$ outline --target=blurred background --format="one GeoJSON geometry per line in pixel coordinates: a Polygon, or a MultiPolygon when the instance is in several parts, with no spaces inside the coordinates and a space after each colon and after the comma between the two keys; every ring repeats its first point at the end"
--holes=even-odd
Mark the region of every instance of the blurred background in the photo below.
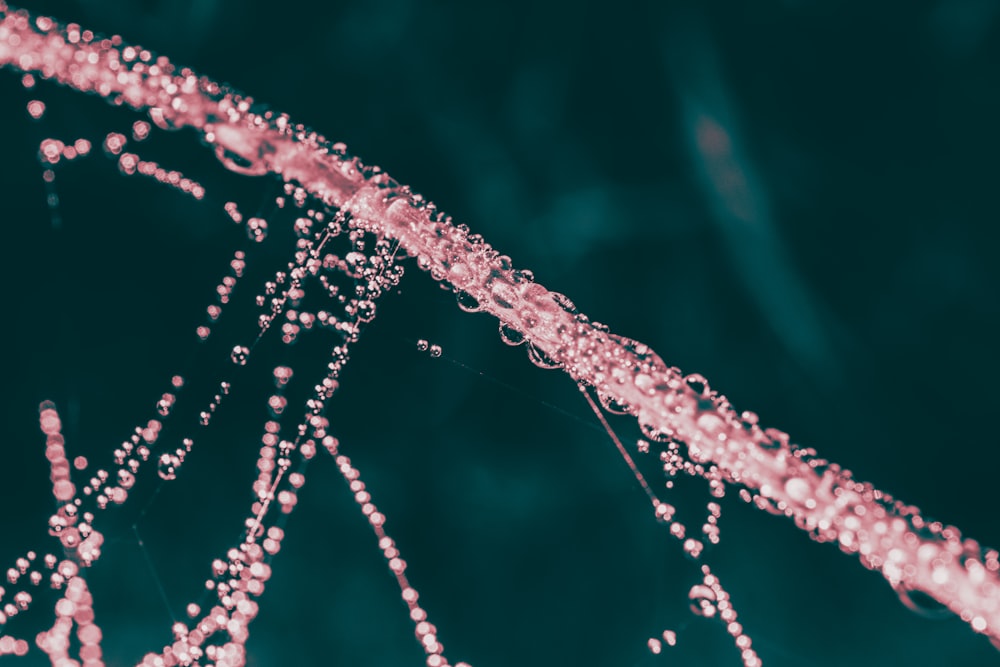
{"type": "MultiPolygon", "coordinates": [[[[669,363],[704,375],[735,404],[867,480],[988,545],[1000,545],[997,511],[998,299],[996,186],[1000,107],[1000,5],[977,0],[901,3],[799,1],[699,2],[311,3],[222,0],[116,1],[25,2],[26,8],[143,45],[292,115],[423,193],[612,331],[648,343],[669,363]]],[[[213,345],[198,347],[193,333],[244,234],[222,213],[222,202],[237,201],[245,215],[271,213],[278,184],[226,173],[190,132],[155,136],[137,151],[204,183],[210,196],[200,204],[160,185],[118,175],[115,165],[98,154],[57,168],[55,219],[35,156],[42,138],[101,140],[108,131],[127,132],[138,116],[48,84],[26,91],[14,71],[0,71],[0,184],[5,310],[0,558],[7,568],[27,549],[53,549],[44,527],[52,506],[36,406],[51,398],[61,409],[68,451],[106,468],[112,449],[150,418],[173,373],[186,373],[195,396],[230,378],[235,390],[207,431],[178,416],[164,434],[170,442],[194,433],[196,444],[177,481],[162,487],[151,469],[137,483],[135,503],[101,517],[106,553],[89,574],[108,664],[126,665],[170,641],[169,622],[202,592],[211,561],[239,539],[266,410],[271,362],[289,358],[303,384],[324,370],[323,342],[263,350],[235,378],[226,350],[251,339],[257,327],[250,304],[228,308],[213,345]],[[32,98],[49,105],[43,120],[32,123],[25,109],[32,98]]],[[[449,658],[476,665],[736,665],[740,658],[722,625],[690,614],[686,593],[700,575],[649,512],[647,501],[574,385],[563,374],[538,369],[500,340],[490,316],[468,314],[411,263],[399,293],[388,296],[357,347],[329,412],[333,428],[385,514],[449,658]],[[678,646],[652,656],[645,643],[668,628],[678,632],[678,646]],[[416,350],[419,338],[443,346],[438,360],[416,350]]],[[[885,581],[833,546],[814,544],[788,521],[751,509],[731,491],[722,504],[722,543],[707,554],[765,665],[1000,665],[1000,653],[956,618],[928,619],[905,608],[885,581]]],[[[409,665],[424,660],[392,578],[332,461],[319,456],[311,467],[248,644],[251,665],[409,665]]],[[[688,481],[665,496],[696,529],[710,499],[704,482],[688,481]]],[[[264,276],[290,259],[277,213],[270,238],[255,254],[264,276]]],[[[52,620],[42,605],[7,629],[31,637],[52,620]]],[[[639,434],[623,420],[613,424],[627,444],[639,434]]],[[[248,302],[261,282],[240,285],[248,302]]]]}

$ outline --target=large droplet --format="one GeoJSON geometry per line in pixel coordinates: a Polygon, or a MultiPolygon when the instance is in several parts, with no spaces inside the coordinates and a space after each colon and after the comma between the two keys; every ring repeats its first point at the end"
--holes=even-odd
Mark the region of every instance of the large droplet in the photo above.
{"type": "Polygon", "coordinates": [[[495,282],[491,289],[492,301],[502,308],[507,309],[513,308],[514,304],[518,301],[518,295],[514,288],[508,284],[501,282],[495,282]]]}
{"type": "Polygon", "coordinates": [[[515,346],[522,344],[525,340],[524,336],[521,332],[507,324],[501,324],[499,328],[501,339],[506,345],[515,346]]]}
{"type": "Polygon", "coordinates": [[[640,421],[639,423],[641,431],[645,437],[655,442],[670,442],[674,435],[673,431],[665,431],[645,421],[640,421]]]}
{"type": "Polygon", "coordinates": [[[476,312],[481,311],[482,307],[478,300],[470,294],[463,292],[459,292],[457,295],[457,303],[460,309],[466,312],[476,312]]]}
{"type": "Polygon", "coordinates": [[[784,489],[789,498],[795,502],[801,504],[805,504],[809,499],[811,494],[811,490],[807,481],[800,477],[790,477],[785,482],[784,489]]]}
{"type": "Polygon", "coordinates": [[[941,619],[953,616],[953,612],[928,594],[920,590],[913,589],[901,583],[894,587],[902,603],[908,608],[918,614],[926,618],[933,619],[941,619]]]}
{"type": "Polygon", "coordinates": [[[621,415],[628,414],[629,410],[629,405],[612,396],[601,391],[598,391],[597,394],[599,401],[604,409],[611,414],[617,414],[621,415]]]}
{"type": "Polygon", "coordinates": [[[534,344],[529,342],[527,346],[527,353],[530,361],[535,365],[543,369],[557,369],[562,367],[562,364],[554,360],[540,348],[534,344]]]}
{"type": "Polygon", "coordinates": [[[700,396],[705,396],[710,392],[710,388],[706,378],[702,374],[692,373],[685,377],[684,380],[688,387],[694,391],[694,393],[700,396]]]}
{"type": "Polygon", "coordinates": [[[267,141],[262,141],[259,146],[247,146],[247,136],[235,128],[231,128],[224,124],[215,126],[214,134],[218,142],[215,148],[215,155],[226,168],[238,174],[254,176],[266,174],[269,170],[268,163],[261,157],[268,152],[273,152],[274,148],[267,141]],[[233,150],[238,146],[240,150],[233,150]]]}

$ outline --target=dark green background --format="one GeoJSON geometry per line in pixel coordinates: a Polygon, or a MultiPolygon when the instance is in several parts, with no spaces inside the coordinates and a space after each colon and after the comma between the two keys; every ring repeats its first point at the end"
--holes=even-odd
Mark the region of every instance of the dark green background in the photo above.
{"type": "MultiPolygon", "coordinates": [[[[996,509],[998,386],[997,269],[998,9],[990,2],[421,3],[195,2],[34,2],[29,8],[142,44],[284,110],[424,193],[612,331],[650,343],[667,362],[705,375],[737,405],[899,497],[989,545],[1000,543],[996,509]],[[693,122],[707,115],[728,131],[754,203],[750,217],[733,216],[702,175],[693,122]]],[[[539,370],[501,342],[489,317],[458,312],[453,299],[410,264],[407,278],[360,341],[331,410],[333,429],[364,474],[451,659],[476,665],[734,665],[739,657],[721,626],[690,615],[685,598],[698,573],[647,510],[646,500],[569,379],[539,370]],[[679,631],[679,646],[652,657],[644,642],[667,627],[679,631]],[[444,346],[444,358],[432,360],[414,349],[420,337],[444,346]]],[[[100,139],[108,130],[126,131],[135,116],[46,84],[28,93],[8,71],[0,72],[0,183],[5,324],[0,558],[7,568],[25,548],[50,549],[43,525],[51,508],[36,404],[51,397],[63,411],[69,450],[103,466],[134,425],[148,419],[171,374],[189,367],[195,395],[229,374],[222,349],[252,336],[251,310],[227,310],[217,348],[196,351],[193,333],[241,235],[221,213],[221,202],[234,198],[249,215],[278,193],[272,180],[231,177],[188,132],[155,137],[140,153],[205,182],[211,202],[201,206],[154,184],[120,177],[99,154],[59,170],[62,227],[53,231],[34,154],[41,137],[100,139]],[[51,109],[41,123],[30,123],[23,107],[36,97],[51,109]]],[[[732,494],[723,502],[722,544],[709,555],[765,665],[1000,665],[997,651],[958,620],[929,621],[905,609],[882,578],[831,546],[812,543],[787,521],[750,509],[732,494]]],[[[102,518],[109,545],[90,575],[110,664],[128,664],[168,641],[170,617],[198,595],[211,561],[238,539],[263,421],[267,359],[254,358],[209,432],[179,421],[167,440],[195,432],[197,445],[177,482],[164,487],[139,524],[156,579],[129,529],[140,505],[102,518]]],[[[248,645],[252,665],[409,665],[423,662],[397,591],[333,463],[321,456],[312,466],[248,645]]],[[[670,497],[693,527],[709,498],[702,483],[688,483],[670,497]]],[[[323,368],[319,340],[295,348],[302,382],[323,368]]],[[[257,257],[264,268],[286,262],[288,245],[274,237],[257,257]]],[[[147,474],[134,492],[142,504],[158,485],[147,474]]],[[[625,442],[635,441],[634,425],[615,423],[625,442]]],[[[29,622],[49,622],[42,606],[29,622]]]]}

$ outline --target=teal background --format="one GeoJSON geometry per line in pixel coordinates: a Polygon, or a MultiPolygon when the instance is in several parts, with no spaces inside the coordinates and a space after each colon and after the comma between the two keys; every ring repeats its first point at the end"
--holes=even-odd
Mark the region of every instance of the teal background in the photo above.
{"type": "MultiPolygon", "coordinates": [[[[998,370],[997,288],[998,12],[989,2],[435,3],[197,2],[32,2],[28,8],[137,42],[288,113],[419,190],[611,330],[650,344],[667,362],[704,375],[735,404],[934,517],[989,545],[1000,544],[996,511],[998,370]],[[707,180],[695,133],[697,119],[712,118],[730,137],[745,199],[736,207],[707,180]]],[[[359,466],[399,545],[450,659],[476,665],[735,665],[739,657],[722,627],[689,614],[685,594],[699,575],[647,509],[646,500],[572,383],[562,374],[540,371],[500,341],[491,317],[465,314],[414,265],[357,346],[329,415],[344,451],[359,466]],[[645,639],[675,629],[680,645],[653,657],[645,639]],[[441,360],[416,352],[417,338],[443,345],[441,360]]],[[[112,448],[148,418],[170,375],[187,368],[197,397],[230,373],[223,349],[252,335],[255,315],[247,308],[226,310],[217,348],[198,351],[193,334],[241,236],[222,215],[221,202],[236,198],[246,214],[264,210],[279,190],[270,180],[233,178],[188,133],[156,136],[139,152],[206,183],[212,203],[198,206],[160,186],[122,177],[99,155],[58,169],[61,227],[53,230],[34,153],[42,137],[91,138],[127,129],[136,116],[47,84],[25,92],[13,72],[0,72],[0,185],[5,312],[2,464],[0,561],[8,566],[27,548],[48,549],[45,524],[51,506],[36,405],[52,398],[62,409],[69,451],[107,466],[112,448]],[[36,97],[50,106],[42,123],[31,123],[23,107],[36,97]]],[[[723,503],[722,544],[708,555],[766,665],[1000,665],[997,651],[957,619],[928,620],[904,608],[882,578],[832,546],[812,543],[787,521],[748,508],[731,492],[723,503]]],[[[100,519],[109,544],[90,576],[110,664],[128,664],[169,641],[170,620],[199,595],[211,561],[238,540],[263,420],[267,365],[287,353],[269,348],[253,358],[208,432],[179,424],[168,439],[195,433],[196,447],[177,481],[158,490],[156,476],[140,479],[134,505],[100,519]]],[[[368,528],[330,461],[320,456],[311,468],[248,645],[252,665],[421,665],[422,653],[368,528]]],[[[709,497],[703,484],[691,481],[668,497],[695,528],[709,497]]],[[[304,342],[294,349],[303,383],[322,369],[323,345],[304,342]]],[[[280,267],[289,247],[275,230],[257,265],[280,267]]],[[[16,625],[30,636],[51,619],[42,607],[16,625]]],[[[634,425],[614,422],[624,442],[635,442],[634,425]]]]}

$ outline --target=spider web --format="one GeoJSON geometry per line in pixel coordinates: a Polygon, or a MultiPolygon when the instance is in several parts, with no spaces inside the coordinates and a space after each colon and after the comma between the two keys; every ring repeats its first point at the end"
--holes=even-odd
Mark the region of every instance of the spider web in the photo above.
{"type": "MultiPolygon", "coordinates": [[[[636,509],[643,501],[601,430],[597,432],[573,384],[523,363],[523,352],[499,344],[493,323],[454,312],[454,298],[425,279],[410,278],[366,330],[329,413],[342,441],[376,492],[401,544],[416,545],[408,557],[425,596],[459,603],[428,603],[451,655],[480,664],[567,659],[586,664],[654,662],[644,638],[690,622],[685,595],[697,573],[665,536],[636,509]],[[421,338],[443,346],[440,359],[418,352],[421,338]],[[513,371],[515,356],[529,375],[513,371]]],[[[123,179],[96,155],[58,170],[58,207],[46,207],[40,168],[20,168],[3,179],[17,193],[36,191],[36,196],[9,196],[11,219],[36,221],[18,225],[19,247],[35,249],[9,258],[17,276],[35,276],[13,295],[22,321],[44,325],[17,327],[22,347],[38,351],[14,364],[19,383],[6,423],[23,423],[42,397],[54,398],[64,411],[68,449],[98,463],[138,415],[147,414],[177,366],[195,368],[207,390],[220,377],[177,340],[189,340],[235,247],[247,238],[221,210],[137,177],[123,179]],[[36,271],[41,257],[51,270],[36,271]]],[[[123,655],[154,649],[162,639],[138,646],[144,628],[159,635],[189,597],[180,592],[201,585],[209,559],[239,536],[223,515],[239,516],[256,452],[267,378],[247,378],[242,396],[227,397],[211,428],[219,430],[183,465],[181,477],[158,493],[137,525],[144,547],[130,534],[131,519],[107,534],[104,588],[117,594],[97,611],[108,636],[121,631],[123,655]],[[140,594],[125,596],[131,578],[140,594]],[[245,441],[245,461],[234,455],[245,441]],[[138,611],[147,602],[148,621],[138,611]]],[[[279,555],[274,588],[290,570],[286,595],[269,590],[251,634],[275,632],[253,649],[261,665],[286,659],[299,643],[303,662],[318,663],[334,655],[375,665],[422,659],[369,533],[344,488],[310,481],[288,532],[293,544],[279,555]]],[[[790,546],[767,521],[748,511],[719,548],[720,563],[734,568],[728,584],[739,601],[741,580],[758,576],[763,564],[744,546],[760,540],[788,559],[777,571],[810,560],[799,581],[815,582],[821,572],[852,569],[840,555],[816,545],[790,546]]],[[[11,97],[20,94],[22,166],[31,162],[41,137],[86,135],[91,129],[127,131],[135,117],[94,104],[92,110],[65,90],[44,89],[48,109],[41,126],[27,122],[17,80],[7,76],[11,97]]],[[[238,179],[211,165],[169,134],[160,146],[151,138],[141,151],[238,201],[246,217],[269,214],[281,189],[273,183],[238,179]]],[[[756,614],[740,606],[744,620],[769,663],[809,664],[810,658],[760,620],[797,614],[779,591],[797,588],[792,572],[767,579],[773,598],[756,614]]],[[[26,425],[9,468],[24,472],[11,495],[24,507],[45,507],[44,470],[26,425]]],[[[696,626],[677,648],[702,665],[738,659],[722,642],[698,641],[696,626]]],[[[844,613],[834,586],[818,594],[817,624],[830,629],[844,613]]],[[[3,544],[36,544],[37,516],[14,517],[3,544]]],[[[890,591],[884,612],[930,636],[926,627],[902,614],[890,591]]],[[[278,239],[269,234],[261,263],[286,261],[278,239]]],[[[239,341],[255,329],[244,320],[226,339],[239,341]]],[[[271,235],[291,229],[269,217],[271,235]]],[[[873,581],[858,572],[856,592],[873,581]]],[[[304,338],[294,353],[310,359],[304,338]]],[[[910,638],[892,650],[916,650],[910,638]]],[[[219,327],[241,318],[227,311],[219,327]]]]}

